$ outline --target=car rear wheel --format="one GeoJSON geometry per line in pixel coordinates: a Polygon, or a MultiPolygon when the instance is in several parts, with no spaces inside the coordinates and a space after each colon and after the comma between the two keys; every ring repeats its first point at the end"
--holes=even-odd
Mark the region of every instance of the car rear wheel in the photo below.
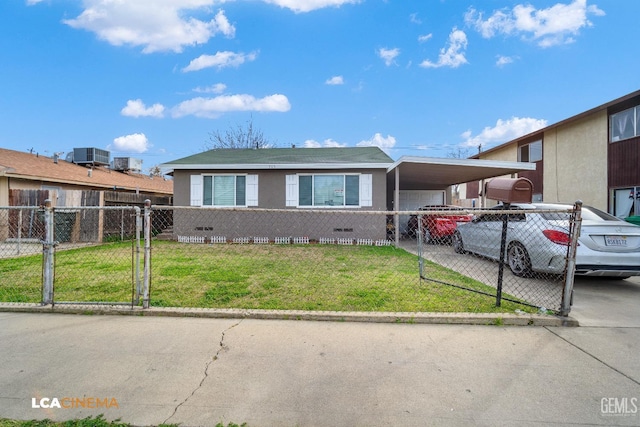
{"type": "Polygon", "coordinates": [[[531,267],[531,262],[528,253],[522,244],[515,242],[510,245],[507,251],[507,256],[509,267],[514,275],[520,277],[526,277],[530,276],[532,272],[531,267]]]}
{"type": "Polygon", "coordinates": [[[453,248],[455,252],[461,254],[465,253],[465,251],[461,235],[457,230],[453,235],[452,238],[452,242],[453,248]]]}

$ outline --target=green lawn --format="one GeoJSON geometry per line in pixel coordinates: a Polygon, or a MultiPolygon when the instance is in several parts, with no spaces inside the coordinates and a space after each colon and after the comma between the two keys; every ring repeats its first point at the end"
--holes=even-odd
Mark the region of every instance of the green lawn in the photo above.
{"type": "MultiPolygon", "coordinates": [[[[420,281],[417,256],[391,246],[289,245],[244,245],[234,244],[212,245],[154,241],[152,249],[151,306],[299,310],[415,312],[509,312],[517,308],[527,311],[527,307],[504,301],[501,308],[495,308],[495,298],[436,283],[420,281]]],[[[111,243],[100,246],[56,252],[55,301],[132,301],[132,243],[111,243]]],[[[41,256],[33,256],[0,260],[0,301],[40,302],[41,256]]],[[[494,289],[458,273],[425,260],[430,277],[440,281],[492,293],[494,289]]]]}

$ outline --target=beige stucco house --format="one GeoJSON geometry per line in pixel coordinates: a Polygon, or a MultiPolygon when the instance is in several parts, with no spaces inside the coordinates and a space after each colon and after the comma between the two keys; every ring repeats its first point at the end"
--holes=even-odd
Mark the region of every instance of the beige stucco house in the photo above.
{"type": "MultiPolygon", "coordinates": [[[[520,172],[517,176],[529,178],[534,183],[534,201],[574,203],[577,199],[622,218],[638,214],[640,206],[640,90],[627,95],[483,152],[471,157],[476,159],[529,162],[536,164],[536,170],[520,172]]],[[[463,197],[467,202],[474,201],[479,205],[483,204],[490,205],[492,201],[482,200],[483,181],[474,181],[466,184],[463,197]]]]}

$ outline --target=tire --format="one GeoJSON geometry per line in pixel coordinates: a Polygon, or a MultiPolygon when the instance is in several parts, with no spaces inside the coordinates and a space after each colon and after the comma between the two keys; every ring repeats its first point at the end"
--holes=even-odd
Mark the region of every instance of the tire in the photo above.
{"type": "Polygon", "coordinates": [[[532,273],[530,258],[524,246],[517,242],[510,244],[507,250],[507,261],[512,272],[515,276],[522,277],[530,277],[532,273]]]}
{"type": "Polygon", "coordinates": [[[452,237],[452,243],[454,251],[454,252],[459,254],[463,254],[467,251],[465,251],[461,235],[458,231],[455,231],[452,237]]]}

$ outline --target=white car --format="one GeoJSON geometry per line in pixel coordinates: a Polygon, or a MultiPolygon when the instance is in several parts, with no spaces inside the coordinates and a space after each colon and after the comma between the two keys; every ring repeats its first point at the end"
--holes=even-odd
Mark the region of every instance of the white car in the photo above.
{"type": "MultiPolygon", "coordinates": [[[[506,245],[507,253],[506,260],[512,272],[519,276],[530,276],[533,272],[560,274],[564,273],[569,237],[569,213],[549,212],[532,213],[521,210],[569,210],[573,205],[540,203],[528,204],[513,203],[510,208],[514,213],[509,215],[506,245]]],[[[640,275],[640,227],[624,221],[593,207],[582,206],[582,225],[576,255],[576,275],[599,276],[608,276],[622,279],[640,275]]],[[[502,228],[502,214],[483,214],[474,218],[472,222],[459,225],[453,237],[453,248],[458,253],[470,252],[498,261],[500,254],[500,244],[502,228]]],[[[492,209],[505,209],[501,204],[492,209]]]]}

